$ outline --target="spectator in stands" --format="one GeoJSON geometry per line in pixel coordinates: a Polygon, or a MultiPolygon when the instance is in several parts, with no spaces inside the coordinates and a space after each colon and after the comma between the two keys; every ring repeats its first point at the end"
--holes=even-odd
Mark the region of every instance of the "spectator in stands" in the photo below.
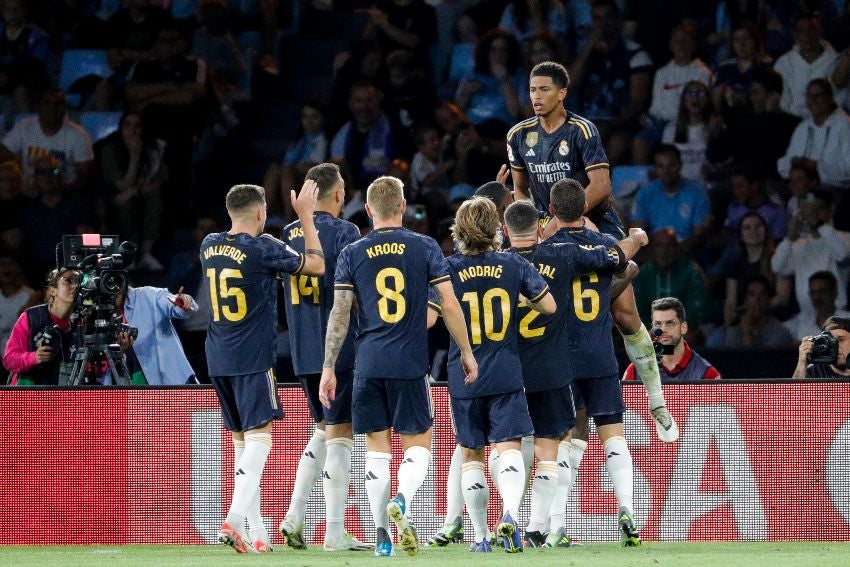
{"type": "Polygon", "coordinates": [[[758,274],[750,277],[745,285],[745,297],[742,310],[734,321],[718,327],[709,335],[706,346],[712,348],[777,348],[790,345],[795,341],[781,322],[770,314],[770,306],[774,291],[767,277],[758,274]]]}
{"type": "Polygon", "coordinates": [[[0,162],[0,248],[5,248],[18,253],[22,253],[23,234],[21,222],[21,211],[30,204],[32,200],[23,196],[23,179],[21,170],[16,161],[0,162]]]}
{"type": "MultiPolygon", "coordinates": [[[[688,333],[688,325],[685,308],[681,301],[675,297],[662,297],[651,302],[651,317],[653,333],[660,331],[660,335],[655,336],[654,340],[657,344],[674,347],[672,354],[665,354],[659,357],[659,369],[662,380],[710,380],[721,379],[720,372],[701,356],[692,350],[685,337],[688,333]]],[[[630,363],[623,375],[623,380],[642,380],[633,363],[630,363]]]]}
{"type": "Polygon", "coordinates": [[[711,70],[696,56],[698,33],[696,25],[689,21],[682,21],[671,33],[669,46],[673,56],[668,63],[657,70],[653,82],[650,108],[645,118],[646,126],[635,138],[632,148],[633,164],[647,164],[654,149],[660,143],[665,126],[677,118],[683,91],[690,82],[697,81],[710,86],[714,78],[711,70]]]}
{"type": "Polygon", "coordinates": [[[635,200],[632,218],[634,224],[653,234],[661,229],[672,228],[683,250],[693,250],[703,242],[712,222],[709,200],[704,188],[694,181],[681,177],[682,165],[680,153],[677,147],[669,144],[663,144],[657,148],[654,156],[656,179],[640,189],[635,200]]]}
{"type": "Polygon", "coordinates": [[[586,45],[578,53],[570,69],[571,91],[576,93],[578,101],[578,113],[597,124],[611,166],[623,164],[632,144],[632,137],[640,128],[639,117],[647,108],[650,103],[652,62],[648,54],[637,44],[623,36],[621,30],[622,24],[619,5],[615,0],[595,0],[592,5],[592,28],[586,45]]]}
{"type": "Polygon", "coordinates": [[[715,83],[712,89],[712,96],[715,107],[719,109],[725,106],[734,108],[746,106],[751,85],[755,75],[770,68],[771,59],[765,54],[761,41],[761,35],[756,25],[751,21],[743,21],[732,32],[730,40],[730,56],[719,63],[715,83]]]}
{"type": "Polygon", "coordinates": [[[493,29],[481,36],[475,49],[475,66],[473,74],[460,82],[455,98],[458,105],[475,125],[488,121],[498,121],[504,125],[505,134],[509,125],[517,121],[521,113],[521,93],[525,93],[526,79],[521,68],[521,53],[519,45],[515,37],[505,30],[493,29]]]}
{"type": "Polygon", "coordinates": [[[112,75],[98,84],[96,95],[96,107],[100,110],[111,110],[116,107],[120,109],[125,98],[124,93],[129,71],[136,63],[153,60],[156,56],[154,46],[162,28],[171,23],[171,16],[168,11],[150,0],[124,0],[123,5],[108,21],[105,28],[108,32],[105,39],[108,63],[113,72],[112,75]]]}
{"type": "Polygon", "coordinates": [[[699,336],[699,326],[704,321],[707,297],[704,274],[701,269],[691,257],[680,249],[675,231],[669,227],[654,232],[650,241],[649,250],[651,260],[643,265],[633,285],[638,306],[646,306],[641,312],[641,320],[648,320],[651,315],[649,305],[655,298],[672,296],[680,299],[690,316],[691,343],[697,344],[699,336]]]}
{"type": "Polygon", "coordinates": [[[420,64],[427,65],[431,49],[436,37],[436,19],[434,8],[421,0],[382,0],[374,7],[364,10],[370,19],[363,31],[363,37],[377,42],[384,54],[399,49],[412,50],[420,64]]]}
{"type": "Polygon", "coordinates": [[[9,384],[18,386],[33,385],[58,385],[61,364],[70,361],[71,333],[71,324],[70,317],[75,299],[80,273],[72,270],[53,269],[47,276],[46,302],[25,310],[16,321],[5,348],[3,358],[3,366],[10,371],[9,384]],[[56,327],[58,331],[55,346],[42,345],[38,341],[46,327],[56,327]]]}
{"type": "Polygon", "coordinates": [[[49,85],[49,71],[53,61],[48,42],[48,36],[43,30],[28,21],[27,4],[22,0],[4,0],[2,8],[3,20],[0,24],[0,95],[10,98],[13,103],[12,108],[15,113],[30,112],[32,104],[31,97],[49,85]]]}
{"type": "Polygon", "coordinates": [[[559,0],[511,0],[507,5],[502,13],[498,27],[514,34],[520,42],[526,45],[530,45],[531,39],[534,34],[546,31],[554,33],[558,41],[563,44],[566,39],[567,29],[567,16],[564,4],[559,0]]]}
{"type": "Polygon", "coordinates": [[[848,275],[843,267],[850,258],[850,234],[835,229],[831,224],[833,199],[830,193],[822,190],[815,190],[808,195],[805,201],[800,203],[800,211],[790,219],[786,238],[780,242],[771,262],[771,266],[774,272],[781,276],[794,276],[796,298],[802,312],[806,313],[805,318],[810,319],[815,316],[815,310],[809,295],[808,278],[816,272],[826,270],[836,275],[839,281],[837,303],[837,308],[844,309],[847,305],[847,295],[848,275]]]}
{"type": "Polygon", "coordinates": [[[198,307],[194,299],[180,288],[177,294],[171,294],[168,289],[145,286],[143,287],[129,287],[115,298],[116,314],[121,316],[126,323],[138,329],[138,336],[132,343],[132,355],[127,351],[128,361],[134,357],[137,361],[142,375],[134,367],[132,384],[169,385],[180,385],[188,383],[197,383],[194,372],[185,355],[180,341],[172,323],[172,319],[187,319],[198,307]]]}
{"type": "Polygon", "coordinates": [[[444,201],[451,186],[451,173],[455,165],[454,160],[445,158],[444,146],[438,128],[430,123],[422,123],[415,130],[415,137],[418,150],[411,163],[411,182],[410,193],[407,198],[411,202],[421,202],[428,194],[437,193],[444,201]]]}
{"type": "Polygon", "coordinates": [[[722,280],[725,289],[723,321],[727,325],[733,324],[742,308],[745,300],[746,283],[752,276],[759,275],[766,278],[776,290],[771,301],[771,308],[779,309],[787,306],[792,290],[792,281],[786,277],[777,277],[771,269],[771,260],[775,250],[775,241],[771,238],[764,218],[757,212],[746,212],[737,225],[736,237],[730,241],[724,249],[719,260],[713,266],[710,273],[710,278],[722,280]]]}
{"type": "Polygon", "coordinates": [[[24,278],[21,266],[16,257],[7,252],[0,250],[0,352],[4,352],[6,344],[16,321],[25,308],[38,302],[39,297],[32,288],[28,286],[24,278]]]}
{"type": "Polygon", "coordinates": [[[211,84],[215,90],[225,96],[232,91],[247,70],[247,63],[239,47],[228,26],[228,8],[226,0],[201,0],[198,12],[199,26],[193,33],[191,44],[191,55],[206,62],[209,68],[211,84]]]}
{"type": "Polygon", "coordinates": [[[454,40],[449,58],[448,80],[440,89],[440,97],[452,97],[456,91],[461,79],[471,75],[474,69],[474,52],[479,36],[479,30],[477,22],[468,14],[464,13],[460,15],[454,23],[454,40]]]}
{"type": "Polygon", "coordinates": [[[551,31],[540,31],[529,38],[526,53],[526,70],[530,71],[534,66],[545,61],[563,61],[564,59],[562,44],[558,41],[558,37],[551,31]]]}
{"type": "Polygon", "coordinates": [[[742,163],[734,165],[731,174],[731,183],[733,200],[727,208],[725,226],[726,230],[733,234],[737,232],[738,225],[745,214],[751,212],[756,212],[764,219],[771,237],[776,241],[781,240],[787,232],[788,218],[786,209],[781,205],[770,200],[765,193],[762,174],[749,164],[742,163]]]}
{"type": "Polygon", "coordinates": [[[777,161],[778,172],[783,178],[787,178],[791,166],[798,161],[813,162],[817,169],[821,182],[825,185],[844,187],[850,185],[850,160],[846,159],[847,148],[850,147],[850,117],[835,103],[832,87],[827,79],[815,79],[809,83],[805,91],[805,100],[810,116],[802,121],[795,129],[784,156],[777,161]]]}
{"type": "Polygon", "coordinates": [[[668,122],[664,128],[661,140],[664,144],[673,144],[679,149],[682,159],[682,176],[697,182],[705,188],[709,144],[718,139],[723,133],[726,127],[720,115],[711,102],[707,85],[699,81],[689,81],[682,91],[680,104],[675,120],[668,122]]]}
{"type": "Polygon", "coordinates": [[[332,161],[344,167],[349,173],[356,188],[361,189],[366,187],[378,176],[385,174],[395,154],[394,140],[399,136],[394,133],[389,119],[381,110],[382,92],[374,84],[363,82],[353,85],[349,99],[349,108],[353,116],[352,120],[343,125],[333,138],[330,149],[330,157],[332,161]]]}
{"type": "Polygon", "coordinates": [[[802,312],[784,323],[794,338],[799,340],[808,335],[815,335],[822,329],[828,319],[833,316],[850,318],[850,311],[843,309],[837,309],[836,302],[838,295],[838,280],[833,272],[825,271],[819,271],[811,275],[808,280],[809,294],[814,310],[814,318],[809,317],[810,313],[802,312]]]}
{"type": "Polygon", "coordinates": [[[68,193],[64,188],[63,175],[59,161],[54,157],[48,154],[33,161],[34,169],[33,185],[37,198],[22,209],[20,221],[23,230],[28,268],[34,271],[29,274],[46,273],[56,262],[55,250],[57,243],[61,242],[63,234],[78,234],[95,232],[92,226],[93,215],[91,204],[81,198],[68,193]]]}
{"type": "Polygon", "coordinates": [[[267,204],[270,214],[280,214],[286,222],[293,218],[289,190],[302,180],[308,169],[326,160],[328,153],[328,138],[326,130],[326,105],[319,99],[310,99],[300,107],[300,126],[296,140],[287,149],[281,163],[270,163],[264,177],[263,186],[266,190],[267,204]]]}
{"type": "Polygon", "coordinates": [[[335,131],[350,118],[349,102],[351,92],[355,84],[366,82],[374,85],[383,93],[389,83],[385,66],[385,57],[379,45],[373,41],[362,40],[353,43],[349,50],[337,55],[334,62],[335,75],[331,91],[331,98],[328,106],[327,127],[330,131],[335,131]]]}
{"type": "Polygon", "coordinates": [[[38,115],[19,121],[4,138],[0,147],[0,162],[17,159],[22,168],[24,176],[24,195],[37,198],[33,185],[34,181],[35,160],[47,155],[52,156],[56,159],[65,184],[64,190],[79,193],[89,188],[95,173],[93,149],[89,135],[80,125],[67,118],[65,95],[60,89],[48,89],[41,94],[38,115]]]}
{"type": "Polygon", "coordinates": [[[190,310],[187,317],[177,321],[176,325],[185,354],[199,381],[209,383],[206,364],[205,347],[206,333],[210,318],[210,295],[202,293],[204,276],[202,272],[198,251],[203,240],[207,235],[219,230],[219,224],[214,216],[202,215],[196,221],[193,231],[194,244],[191,250],[177,254],[172,259],[165,280],[166,286],[170,289],[183,289],[189,295],[195,298],[196,309],[190,310]]]}
{"type": "Polygon", "coordinates": [[[434,108],[437,104],[436,90],[427,75],[426,70],[418,65],[411,51],[397,50],[388,55],[386,61],[389,79],[383,106],[391,120],[406,135],[404,140],[398,140],[397,144],[405,143],[405,148],[398,148],[398,154],[408,156],[414,153],[414,124],[430,119],[434,108]]]}
{"type": "Polygon", "coordinates": [[[799,348],[798,362],[793,374],[792,378],[850,378],[850,361],[848,357],[850,353],[850,319],[841,317],[831,317],[826,322],[823,329],[831,334],[838,342],[838,353],[837,360],[834,364],[818,363],[808,363],[808,357],[812,351],[813,341],[811,335],[803,338],[799,348]]]}
{"type": "Polygon", "coordinates": [[[781,102],[782,109],[790,113],[804,118],[809,116],[810,111],[807,107],[807,88],[813,79],[828,78],[835,64],[837,54],[830,44],[823,40],[820,17],[816,13],[804,12],[796,16],[794,27],[794,46],[791,50],[779,57],[774,66],[775,70],[782,76],[784,85],[781,102]]]}
{"type": "Polygon", "coordinates": [[[727,126],[727,139],[730,143],[733,159],[737,162],[749,162],[764,173],[768,179],[780,179],[776,169],[777,160],[785,153],[794,130],[800,121],[799,117],[790,114],[781,109],[780,102],[783,86],[782,76],[771,70],[756,72],[752,80],[749,91],[749,106],[725,109],[724,121],[727,126]]]}
{"type": "Polygon", "coordinates": [[[797,214],[800,202],[806,199],[807,195],[814,190],[819,188],[821,184],[816,164],[810,161],[804,160],[798,160],[789,168],[787,186],[790,197],[786,206],[787,211],[790,216],[797,214]]]}
{"type": "Polygon", "coordinates": [[[166,147],[165,141],[153,137],[146,128],[141,112],[132,111],[124,113],[119,123],[119,130],[105,141],[100,156],[100,170],[106,193],[110,199],[110,210],[115,212],[116,229],[128,240],[139,243],[141,255],[136,267],[142,270],[161,271],[164,267],[158,259],[153,256],[153,247],[160,238],[164,204],[162,196],[168,177],[167,169],[164,162],[166,147]]]}

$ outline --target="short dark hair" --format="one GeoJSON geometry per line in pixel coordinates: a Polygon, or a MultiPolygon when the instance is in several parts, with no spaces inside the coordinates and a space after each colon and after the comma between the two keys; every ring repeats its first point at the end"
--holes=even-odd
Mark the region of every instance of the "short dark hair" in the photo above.
{"type": "Polygon", "coordinates": [[[318,200],[324,199],[331,195],[334,190],[341,179],[341,173],[338,165],[333,163],[322,163],[312,167],[307,171],[305,179],[315,181],[318,187],[318,200]]]}
{"type": "Polygon", "coordinates": [[[814,273],[809,276],[808,282],[810,283],[817,280],[828,282],[832,286],[833,290],[838,290],[838,281],[834,273],[830,271],[826,270],[822,270],[814,273]]]}
{"type": "Polygon", "coordinates": [[[653,154],[653,160],[656,156],[666,154],[675,157],[678,162],[682,163],[681,153],[677,146],[672,144],[663,143],[658,145],[653,154]]]}
{"type": "Polygon", "coordinates": [[[775,290],[773,285],[769,278],[762,274],[753,274],[747,278],[744,288],[745,290],[753,283],[758,283],[764,286],[767,291],[769,296],[772,297],[775,295],[775,290]]]}
{"type": "Polygon", "coordinates": [[[753,77],[752,82],[760,84],[769,93],[783,94],[783,79],[781,75],[772,69],[765,69],[756,72],[753,77]]]}
{"type": "Polygon", "coordinates": [[[823,89],[830,98],[833,98],[834,92],[833,88],[831,84],[828,79],[822,78],[817,78],[812,80],[807,84],[806,89],[807,89],[813,86],[817,86],[823,89]]]}
{"type": "Polygon", "coordinates": [[[833,315],[826,320],[824,324],[823,329],[828,331],[838,329],[850,332],[850,318],[841,316],[833,315]]]}
{"type": "Polygon", "coordinates": [[[550,201],[553,207],[555,215],[561,220],[567,222],[571,222],[577,220],[584,214],[586,201],[585,191],[581,183],[574,179],[570,178],[565,178],[556,182],[552,187],[550,191],[550,201]]]}
{"type": "Polygon", "coordinates": [[[793,161],[788,171],[797,170],[803,172],[810,181],[814,181],[819,185],[821,182],[819,173],[816,164],[809,160],[797,160],[793,161]]]}
{"type": "Polygon", "coordinates": [[[530,73],[530,78],[541,76],[550,77],[555,85],[560,89],[569,87],[570,80],[568,71],[562,64],[551,61],[544,61],[534,66],[530,73]]]}
{"type": "Polygon", "coordinates": [[[519,200],[509,205],[504,212],[504,222],[511,232],[520,235],[524,235],[534,232],[539,222],[539,215],[536,207],[529,200],[519,200]]]}
{"type": "Polygon", "coordinates": [[[664,297],[654,300],[651,304],[651,312],[665,310],[674,310],[678,319],[682,322],[687,322],[685,308],[682,302],[677,297],[664,297]]]}
{"type": "Polygon", "coordinates": [[[748,161],[740,161],[732,165],[730,172],[730,176],[740,176],[745,178],[749,184],[759,183],[764,180],[764,175],[762,169],[752,162],[748,161]]]}
{"type": "Polygon", "coordinates": [[[491,181],[482,185],[475,190],[473,196],[478,196],[488,198],[500,209],[503,205],[505,200],[511,193],[507,187],[498,181],[491,181]]]}
{"type": "Polygon", "coordinates": [[[236,213],[243,212],[251,207],[265,203],[265,191],[262,186],[247,184],[239,184],[231,187],[226,196],[226,207],[229,213],[236,213]]]}

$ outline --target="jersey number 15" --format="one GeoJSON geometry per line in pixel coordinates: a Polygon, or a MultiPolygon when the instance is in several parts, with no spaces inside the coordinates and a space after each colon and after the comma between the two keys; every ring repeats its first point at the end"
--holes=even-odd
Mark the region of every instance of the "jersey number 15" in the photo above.
{"type": "Polygon", "coordinates": [[[237,322],[243,319],[247,313],[247,305],[246,296],[243,290],[237,287],[230,287],[228,279],[243,279],[241,270],[229,268],[222,269],[216,277],[216,268],[207,268],[206,273],[209,284],[212,316],[214,322],[219,322],[222,316],[228,321],[237,322]],[[220,301],[231,300],[235,301],[235,310],[229,305],[220,305],[220,301]]]}

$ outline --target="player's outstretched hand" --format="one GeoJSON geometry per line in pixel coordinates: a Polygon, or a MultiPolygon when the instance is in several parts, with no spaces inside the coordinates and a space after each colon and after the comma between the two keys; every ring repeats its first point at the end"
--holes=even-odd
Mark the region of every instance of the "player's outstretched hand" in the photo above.
{"type": "Polygon", "coordinates": [[[634,238],[639,242],[641,246],[646,246],[649,242],[648,236],[645,231],[641,228],[629,228],[629,236],[634,238]]]}
{"type": "Polygon", "coordinates": [[[499,171],[496,176],[496,181],[504,185],[505,185],[507,181],[510,174],[510,169],[507,164],[502,164],[499,171]]]}
{"type": "Polygon", "coordinates": [[[309,179],[304,182],[300,191],[297,196],[295,190],[291,190],[291,201],[293,208],[299,217],[306,216],[311,217],[317,206],[318,194],[318,188],[317,183],[313,180],[309,179]]]}
{"type": "Polygon", "coordinates": [[[325,368],[322,373],[319,388],[319,395],[320,401],[325,407],[330,408],[332,402],[335,398],[335,392],[337,380],[333,369],[325,368]]]}
{"type": "Polygon", "coordinates": [[[468,385],[476,381],[478,376],[478,365],[471,350],[470,350],[465,353],[461,352],[461,362],[466,375],[465,380],[465,384],[468,385]]]}

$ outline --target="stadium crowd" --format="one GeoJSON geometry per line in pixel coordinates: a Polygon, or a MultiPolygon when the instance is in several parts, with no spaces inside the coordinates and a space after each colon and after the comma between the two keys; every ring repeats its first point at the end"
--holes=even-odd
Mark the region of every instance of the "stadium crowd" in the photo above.
{"type": "Polygon", "coordinates": [[[642,269],[633,285],[642,319],[648,323],[653,299],[679,297],[688,315],[687,344],[731,349],[788,348],[818,330],[831,314],[846,315],[850,266],[850,172],[845,155],[850,139],[850,2],[819,0],[648,2],[625,0],[430,0],[230,2],[223,0],[76,0],[63,2],[3,0],[0,42],[0,105],[3,133],[0,162],[0,348],[23,308],[39,303],[62,233],[113,232],[140,245],[132,270],[135,282],[181,288],[198,300],[199,310],[177,324],[187,355],[199,376],[204,378],[203,337],[210,306],[199,290],[201,272],[195,251],[203,236],[227,220],[221,205],[231,171],[267,190],[271,234],[295,218],[288,196],[310,167],[326,160],[339,164],[346,182],[342,216],[367,233],[371,224],[363,209],[366,185],[385,173],[403,179],[408,203],[404,225],[435,238],[446,254],[454,250],[450,229],[456,209],[508,162],[504,139],[510,126],[532,114],[527,75],[533,65],[547,59],[562,62],[571,73],[566,108],[596,124],[608,157],[616,207],[628,226],[645,227],[652,242],[636,259],[642,269]],[[337,53],[319,54],[311,64],[333,64],[326,87],[295,98],[280,90],[280,80],[301,80],[292,45],[327,36],[341,17],[349,44],[337,53]],[[283,135],[289,143],[278,159],[247,168],[234,148],[259,135],[258,109],[270,101],[282,104],[294,118],[283,135]]]}

